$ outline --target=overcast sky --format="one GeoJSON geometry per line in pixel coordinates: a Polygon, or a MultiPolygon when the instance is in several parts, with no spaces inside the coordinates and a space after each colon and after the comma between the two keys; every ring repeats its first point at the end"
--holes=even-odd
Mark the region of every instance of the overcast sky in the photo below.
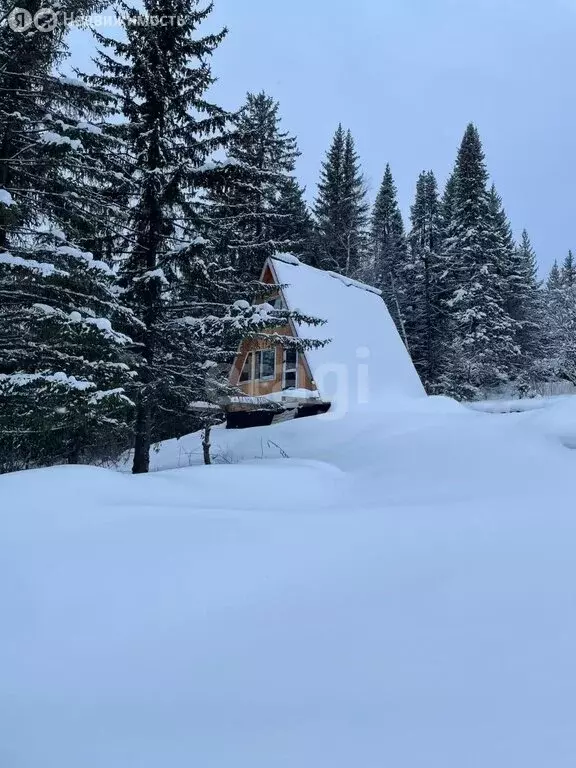
{"type": "MultiPolygon", "coordinates": [[[[544,271],[571,247],[576,248],[575,194],[576,164],[576,51],[576,0],[217,0],[210,25],[227,25],[230,34],[213,58],[213,72],[219,79],[212,96],[229,109],[240,105],[247,90],[265,90],[280,101],[284,127],[297,135],[301,152],[297,173],[313,198],[321,160],[339,121],[353,131],[372,198],[376,192],[387,161],[391,164],[403,210],[407,216],[419,170],[433,168],[442,186],[451,169],[466,123],[475,121],[484,143],[488,168],[504,202],[516,233],[527,227],[544,271]]],[[[89,51],[84,33],[74,32],[72,39],[73,63],[85,64],[89,51]]]]}

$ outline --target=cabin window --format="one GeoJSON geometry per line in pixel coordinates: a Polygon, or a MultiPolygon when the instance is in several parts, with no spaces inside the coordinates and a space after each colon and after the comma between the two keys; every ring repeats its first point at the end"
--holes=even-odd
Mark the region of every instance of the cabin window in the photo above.
{"type": "Polygon", "coordinates": [[[253,354],[251,352],[247,354],[239,379],[240,383],[250,381],[252,378],[252,372],[253,354]]]}
{"type": "Polygon", "coordinates": [[[283,389],[294,389],[298,388],[298,351],[295,349],[286,349],[284,353],[284,366],[283,389]]]}
{"type": "Polygon", "coordinates": [[[277,296],[271,299],[267,302],[276,310],[280,310],[284,309],[284,308],[281,296],[277,296]]]}
{"type": "Polygon", "coordinates": [[[275,370],[276,366],[275,363],[276,353],[274,349],[269,349],[265,350],[262,350],[256,353],[256,375],[259,380],[270,380],[275,378],[275,370]]]}

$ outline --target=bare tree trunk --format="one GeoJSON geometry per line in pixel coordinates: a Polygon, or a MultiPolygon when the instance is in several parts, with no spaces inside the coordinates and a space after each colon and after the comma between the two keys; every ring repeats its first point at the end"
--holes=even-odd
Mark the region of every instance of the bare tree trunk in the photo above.
{"type": "Polygon", "coordinates": [[[210,450],[211,448],[210,440],[211,432],[211,426],[206,426],[203,432],[202,440],[203,456],[205,465],[209,465],[212,463],[210,450]]]}
{"type": "Polygon", "coordinates": [[[80,449],[79,444],[75,442],[69,449],[67,453],[67,463],[73,465],[80,464],[80,449]]]}
{"type": "MultiPolygon", "coordinates": [[[[10,157],[13,151],[11,146],[10,137],[10,123],[8,126],[5,136],[4,134],[1,150],[3,159],[0,165],[0,183],[2,187],[7,188],[10,180],[10,172],[9,161],[4,158],[10,157]]],[[[4,251],[8,245],[8,233],[6,225],[3,220],[0,229],[0,251],[4,251]]],[[[2,218],[4,219],[5,213],[2,218]]]]}
{"type": "Polygon", "coordinates": [[[150,408],[141,394],[138,399],[136,408],[135,431],[134,456],[132,472],[134,474],[148,473],[150,460],[151,431],[150,426],[150,408]]]}

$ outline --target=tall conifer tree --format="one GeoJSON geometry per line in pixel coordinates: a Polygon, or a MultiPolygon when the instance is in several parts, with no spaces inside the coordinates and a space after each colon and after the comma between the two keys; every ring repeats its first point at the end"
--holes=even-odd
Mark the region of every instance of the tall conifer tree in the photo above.
{"type": "Polygon", "coordinates": [[[316,259],[319,266],[324,269],[331,270],[353,277],[359,277],[365,265],[366,251],[366,235],[367,209],[365,184],[351,131],[346,131],[339,125],[322,167],[316,202],[314,208],[317,227],[317,250],[316,259]]]}
{"type": "Polygon", "coordinates": [[[372,213],[371,224],[371,249],[375,283],[382,291],[382,295],[393,318],[405,341],[406,337],[403,325],[402,306],[404,289],[402,282],[404,278],[405,264],[407,256],[407,244],[402,217],[397,200],[397,193],[390,167],[387,163],[383,180],[377,195],[372,213]]]}
{"type": "Polygon", "coordinates": [[[546,355],[542,365],[545,373],[552,379],[569,382],[576,387],[576,285],[571,285],[563,279],[566,274],[564,269],[560,271],[555,261],[549,276],[544,294],[544,328],[546,347],[546,355]]]}
{"type": "MultiPolygon", "coordinates": [[[[20,237],[36,232],[38,220],[56,222],[76,241],[81,231],[103,228],[108,217],[103,165],[111,166],[119,148],[113,144],[111,134],[103,135],[99,120],[110,108],[109,96],[101,91],[86,88],[82,82],[56,74],[56,68],[68,55],[65,36],[69,19],[90,13],[101,4],[96,0],[64,0],[53,7],[58,23],[49,30],[38,30],[34,25],[25,32],[14,31],[5,21],[0,27],[0,87],[2,94],[2,109],[0,113],[0,195],[17,199],[17,206],[0,210],[0,248],[10,246],[10,234],[17,229],[20,237]]],[[[37,0],[23,0],[18,6],[33,16],[43,5],[37,0]]],[[[3,18],[12,5],[4,4],[3,18]]]]}
{"type": "Polygon", "coordinates": [[[562,267],[561,274],[561,280],[563,284],[568,287],[576,286],[576,263],[571,250],[569,250],[562,267]]]}
{"type": "Polygon", "coordinates": [[[562,283],[562,279],[560,271],[557,260],[555,260],[548,276],[546,286],[549,289],[554,289],[560,287],[562,283]]]}
{"type": "Polygon", "coordinates": [[[523,230],[520,242],[515,248],[514,271],[516,278],[512,284],[513,292],[511,299],[511,314],[517,325],[517,339],[520,350],[521,360],[521,374],[531,376],[534,367],[544,354],[543,319],[544,312],[542,291],[538,275],[536,256],[527,231],[523,230]]]}
{"type": "Polygon", "coordinates": [[[443,335],[444,325],[441,307],[440,238],[441,231],[440,204],[436,179],[432,171],[420,173],[417,184],[415,201],[411,208],[411,230],[408,237],[409,251],[403,275],[403,309],[410,352],[414,363],[428,391],[435,391],[441,373],[443,335]]]}
{"type": "Polygon", "coordinates": [[[305,262],[310,263],[314,260],[313,251],[314,228],[312,218],[304,197],[304,190],[295,178],[290,176],[281,183],[274,208],[275,214],[274,222],[272,226],[273,238],[279,249],[287,250],[305,262]]]}
{"type": "Polygon", "coordinates": [[[121,451],[129,446],[131,434],[134,349],[129,333],[136,333],[139,325],[130,310],[123,305],[115,289],[115,276],[108,266],[64,239],[62,233],[45,233],[0,254],[0,455],[0,471],[113,456],[113,450],[121,451]]]}
{"type": "MultiPolygon", "coordinates": [[[[58,75],[55,70],[66,55],[65,34],[69,18],[94,11],[99,4],[89,0],[67,0],[56,7],[58,23],[50,30],[14,31],[7,23],[0,26],[0,86],[3,95],[0,116],[0,303],[4,310],[0,315],[0,370],[3,419],[11,421],[12,448],[0,448],[0,453],[31,464],[84,459],[99,444],[123,440],[126,448],[130,412],[124,392],[133,385],[129,369],[131,344],[124,332],[133,332],[135,320],[115,293],[114,276],[108,265],[92,255],[81,236],[89,233],[92,238],[99,231],[106,231],[118,212],[117,200],[109,192],[123,183],[121,147],[114,139],[114,130],[103,127],[102,120],[113,101],[108,93],[86,87],[82,82],[58,75]]],[[[33,15],[42,4],[26,1],[19,5],[33,15]]]]}
{"type": "Polygon", "coordinates": [[[98,40],[110,53],[101,53],[97,61],[100,74],[88,77],[88,83],[120,94],[124,120],[117,129],[126,147],[133,177],[137,181],[130,219],[129,253],[120,270],[126,296],[143,326],[137,337],[142,352],[136,413],[134,473],[148,472],[150,444],[154,433],[154,418],[165,394],[181,402],[175,407],[183,408],[196,388],[205,361],[191,356],[198,345],[199,322],[186,322],[187,309],[179,299],[185,283],[209,278],[210,253],[198,200],[214,185],[221,183],[222,170],[207,162],[211,154],[223,145],[228,113],[205,100],[205,92],[213,81],[208,60],[225,35],[225,31],[200,37],[196,32],[213,8],[201,6],[198,0],[145,0],[142,13],[126,5],[120,6],[126,39],[119,41],[98,35],[98,40]],[[176,21],[170,24],[148,25],[145,19],[165,17],[176,21]]]}
{"type": "Polygon", "coordinates": [[[234,119],[234,129],[228,145],[228,159],[241,171],[225,187],[217,189],[212,196],[215,216],[224,239],[223,246],[227,252],[229,265],[249,283],[258,279],[266,258],[277,252],[302,251],[306,212],[301,192],[293,177],[298,151],[295,137],[282,129],[278,102],[262,92],[257,94],[248,93],[245,105],[234,119]]]}
{"type": "Polygon", "coordinates": [[[459,150],[454,173],[454,195],[451,216],[446,229],[443,256],[452,293],[446,304],[452,326],[450,355],[451,381],[455,393],[462,397],[478,397],[488,389],[506,383],[510,377],[510,361],[517,356],[516,325],[507,312],[506,303],[506,286],[502,280],[501,246],[497,210],[487,190],[488,175],[480,137],[475,126],[471,123],[466,130],[459,150]]]}

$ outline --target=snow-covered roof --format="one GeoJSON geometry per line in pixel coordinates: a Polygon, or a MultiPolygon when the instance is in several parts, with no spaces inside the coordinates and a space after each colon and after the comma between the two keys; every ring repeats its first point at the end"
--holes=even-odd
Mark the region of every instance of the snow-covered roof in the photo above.
{"type": "Polygon", "coordinates": [[[306,351],[306,357],[313,378],[323,399],[345,402],[348,409],[355,403],[367,403],[384,395],[403,396],[423,396],[425,392],[412,362],[378,290],[335,273],[320,270],[304,264],[291,254],[278,254],[269,261],[277,282],[284,286],[283,295],[288,309],[325,320],[327,324],[320,326],[301,325],[296,327],[298,337],[319,340],[331,339],[330,343],[322,348],[306,351]]]}

